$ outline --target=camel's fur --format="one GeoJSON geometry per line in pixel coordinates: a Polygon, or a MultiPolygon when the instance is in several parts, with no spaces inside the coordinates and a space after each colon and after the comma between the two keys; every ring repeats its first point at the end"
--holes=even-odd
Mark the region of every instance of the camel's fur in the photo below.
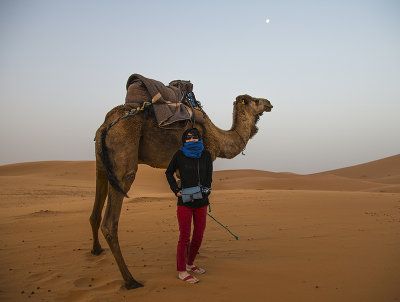
{"type": "MultiPolygon", "coordinates": [[[[127,288],[134,288],[143,286],[132,277],[124,261],[118,242],[118,225],[123,199],[134,181],[139,163],[158,168],[166,168],[175,152],[181,147],[181,137],[183,132],[192,125],[178,130],[170,130],[159,128],[153,115],[147,116],[142,113],[121,120],[107,131],[105,129],[112,121],[120,117],[127,111],[132,108],[128,105],[122,105],[114,108],[107,114],[104,122],[96,132],[96,193],[94,206],[90,219],[93,235],[93,246],[92,253],[98,256],[103,250],[99,242],[98,235],[101,219],[101,215],[105,200],[108,193],[108,201],[101,229],[108,243],[122,274],[127,288]]],[[[221,130],[213,124],[206,114],[204,125],[196,125],[202,134],[204,146],[211,154],[213,161],[218,157],[227,158],[233,158],[244,149],[249,139],[257,133],[256,124],[261,114],[266,111],[271,111],[272,106],[268,100],[252,97],[248,95],[237,96],[234,106],[232,128],[227,131],[221,130]]]]}

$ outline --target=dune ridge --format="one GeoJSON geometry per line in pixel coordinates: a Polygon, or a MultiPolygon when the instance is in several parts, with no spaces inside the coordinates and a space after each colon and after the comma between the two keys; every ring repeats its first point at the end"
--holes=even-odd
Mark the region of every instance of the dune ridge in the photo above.
{"type": "Polygon", "coordinates": [[[215,182],[214,187],[217,189],[228,189],[233,187],[237,187],[245,189],[260,189],[297,190],[311,190],[334,191],[357,191],[380,192],[400,192],[400,155],[396,155],[390,157],[370,162],[349,167],[305,175],[290,173],[283,173],[254,170],[237,170],[217,171],[213,174],[215,182]]]}
{"type": "MultiPolygon", "coordinates": [[[[371,162],[334,170],[304,175],[292,173],[245,169],[241,170],[227,170],[215,171],[213,177],[213,188],[217,190],[236,188],[246,189],[309,190],[386,192],[400,192],[400,154],[371,162]]],[[[95,173],[95,161],[44,161],[13,164],[0,166],[0,177],[20,176],[51,177],[67,180],[79,180],[94,181],[95,173]]],[[[169,189],[165,182],[164,170],[152,168],[146,165],[139,165],[138,173],[133,188],[138,189],[142,187],[152,188],[155,181],[160,187],[156,191],[168,193],[169,189]]]]}

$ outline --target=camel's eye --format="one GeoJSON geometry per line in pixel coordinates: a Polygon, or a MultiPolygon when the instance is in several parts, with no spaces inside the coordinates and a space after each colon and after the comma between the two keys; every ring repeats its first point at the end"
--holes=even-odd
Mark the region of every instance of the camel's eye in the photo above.
{"type": "Polygon", "coordinates": [[[258,98],[257,100],[256,98],[255,103],[258,104],[259,102],[258,98]]]}

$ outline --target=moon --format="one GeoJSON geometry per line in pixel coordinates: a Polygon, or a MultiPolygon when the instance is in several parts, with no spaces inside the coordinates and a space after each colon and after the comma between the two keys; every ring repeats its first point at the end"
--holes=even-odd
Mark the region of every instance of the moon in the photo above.
{"type": "Polygon", "coordinates": [[[270,23],[270,19],[266,19],[265,23],[266,21],[266,23],[270,23]]]}

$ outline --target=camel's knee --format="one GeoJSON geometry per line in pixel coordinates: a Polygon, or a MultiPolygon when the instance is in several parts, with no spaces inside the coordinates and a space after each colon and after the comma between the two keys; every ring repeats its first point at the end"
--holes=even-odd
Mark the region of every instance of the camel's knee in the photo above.
{"type": "Polygon", "coordinates": [[[113,237],[112,238],[112,234],[111,231],[107,228],[103,226],[101,228],[102,233],[107,241],[107,242],[111,241],[113,237]]]}
{"type": "Polygon", "coordinates": [[[101,217],[97,217],[99,216],[92,213],[90,217],[89,216],[89,221],[91,225],[93,228],[97,228],[98,229],[100,227],[101,217]]]}
{"type": "Polygon", "coordinates": [[[116,239],[117,235],[117,227],[110,225],[112,226],[103,223],[101,226],[101,229],[102,233],[107,241],[109,241],[113,239],[115,237],[116,239]]]}

